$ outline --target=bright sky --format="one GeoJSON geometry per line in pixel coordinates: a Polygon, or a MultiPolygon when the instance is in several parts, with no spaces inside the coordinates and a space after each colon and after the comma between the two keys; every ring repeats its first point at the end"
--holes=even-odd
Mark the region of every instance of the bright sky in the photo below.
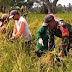
{"type": "Polygon", "coordinates": [[[72,6],[72,0],[59,0],[57,3],[57,4],[66,5],[67,6],[70,2],[72,6]]]}
{"type": "MultiPolygon", "coordinates": [[[[57,3],[57,5],[60,4],[63,6],[63,5],[68,6],[69,2],[72,6],[72,0],[59,0],[57,3]]],[[[35,2],[33,6],[34,7],[38,7],[36,6],[40,7],[40,5],[39,4],[35,2]]],[[[52,1],[54,0],[50,0],[52,1]]]]}

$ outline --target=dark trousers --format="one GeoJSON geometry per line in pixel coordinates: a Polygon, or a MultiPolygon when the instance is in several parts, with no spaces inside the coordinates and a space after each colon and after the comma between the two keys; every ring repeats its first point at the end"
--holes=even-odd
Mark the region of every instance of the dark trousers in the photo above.
{"type": "Polygon", "coordinates": [[[39,57],[40,57],[44,54],[46,53],[42,51],[35,51],[36,55],[39,57]]]}

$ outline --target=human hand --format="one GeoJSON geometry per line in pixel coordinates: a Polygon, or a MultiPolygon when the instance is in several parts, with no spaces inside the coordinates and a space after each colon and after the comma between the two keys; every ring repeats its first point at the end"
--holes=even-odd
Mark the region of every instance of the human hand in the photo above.
{"type": "Polygon", "coordinates": [[[13,38],[12,36],[9,40],[12,42],[15,40],[14,36],[13,38]]]}
{"type": "Polygon", "coordinates": [[[58,55],[58,57],[62,57],[64,53],[64,51],[62,49],[58,55]]]}
{"type": "Polygon", "coordinates": [[[44,46],[42,38],[39,38],[39,43],[43,46],[44,46]]]}

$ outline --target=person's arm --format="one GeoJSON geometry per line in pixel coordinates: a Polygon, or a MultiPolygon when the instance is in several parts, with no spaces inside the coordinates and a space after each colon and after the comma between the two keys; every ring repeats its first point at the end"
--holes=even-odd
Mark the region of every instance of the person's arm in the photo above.
{"type": "Polygon", "coordinates": [[[39,43],[43,46],[44,46],[42,36],[44,33],[43,33],[45,29],[42,25],[37,32],[37,37],[39,41],[39,43]]]}
{"type": "Polygon", "coordinates": [[[44,31],[44,27],[42,26],[38,29],[37,33],[37,37],[38,39],[43,37],[40,35],[42,35],[44,31]]]}
{"type": "Polygon", "coordinates": [[[18,23],[20,24],[20,28],[18,32],[14,35],[14,38],[16,38],[20,37],[23,33],[25,25],[25,23],[23,22],[18,23]]]}
{"type": "Polygon", "coordinates": [[[62,37],[62,43],[60,47],[61,50],[58,56],[60,57],[64,56],[63,55],[65,51],[67,55],[68,46],[69,42],[68,36],[65,37],[62,37]]]}
{"type": "Polygon", "coordinates": [[[62,26],[59,27],[62,33],[62,37],[67,36],[69,35],[69,31],[65,28],[62,26]]]}
{"type": "Polygon", "coordinates": [[[61,32],[62,30],[62,43],[60,47],[61,50],[59,54],[59,57],[62,57],[64,53],[65,51],[67,55],[67,51],[69,42],[69,37],[68,39],[69,35],[69,31],[65,28],[62,27],[61,32]]]}
{"type": "Polygon", "coordinates": [[[14,26],[14,27],[13,35],[14,37],[17,32],[16,23],[14,26]]]}

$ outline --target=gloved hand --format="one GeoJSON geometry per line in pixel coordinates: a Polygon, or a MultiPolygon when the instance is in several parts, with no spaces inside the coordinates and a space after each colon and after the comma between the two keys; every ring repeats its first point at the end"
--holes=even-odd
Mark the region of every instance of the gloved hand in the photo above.
{"type": "Polygon", "coordinates": [[[43,46],[44,46],[42,38],[39,38],[39,43],[43,46]]]}

